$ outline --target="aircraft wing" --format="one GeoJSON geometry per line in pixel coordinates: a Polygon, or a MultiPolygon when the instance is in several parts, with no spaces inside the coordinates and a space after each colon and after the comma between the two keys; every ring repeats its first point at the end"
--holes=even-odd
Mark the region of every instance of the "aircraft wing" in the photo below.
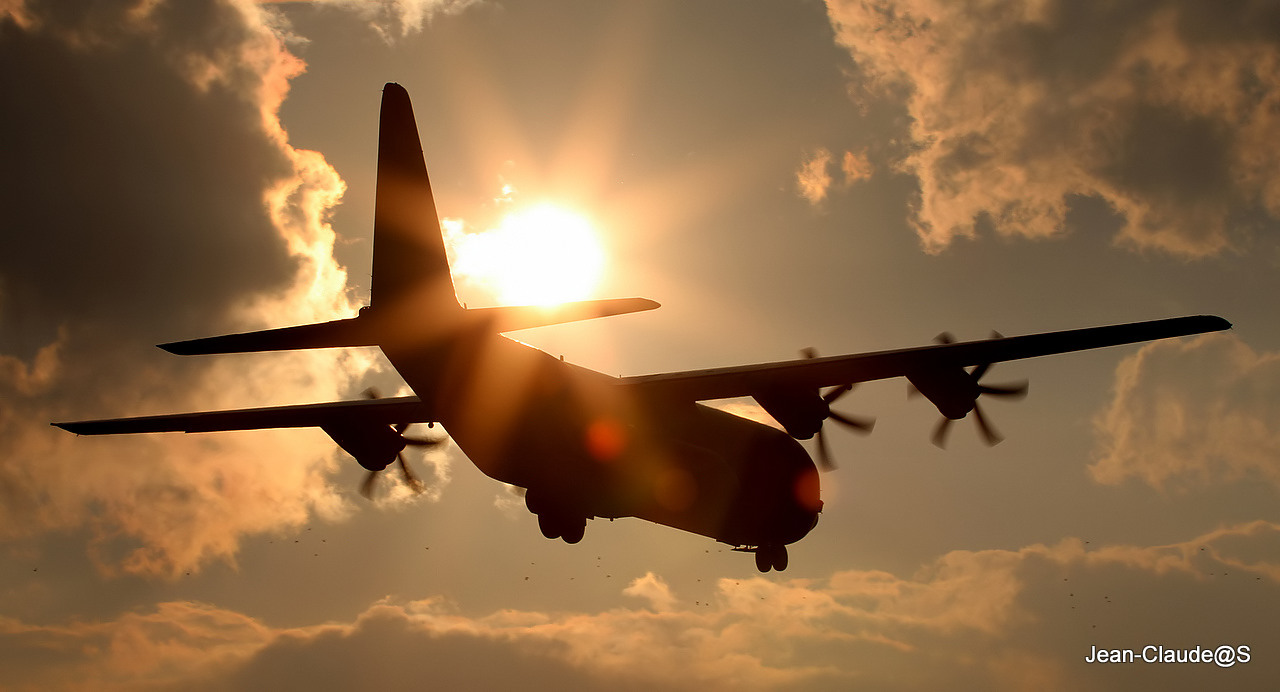
{"type": "Polygon", "coordinates": [[[757,395],[763,392],[808,390],[965,367],[1229,329],[1232,324],[1217,316],[1193,316],[1126,324],[911,348],[850,355],[811,358],[752,365],[619,378],[619,384],[633,389],[642,396],[696,401],[757,395]]]}
{"type": "Polygon", "coordinates": [[[166,432],[205,432],[322,426],[333,424],[348,426],[364,424],[373,425],[391,425],[409,422],[427,422],[435,420],[430,407],[415,396],[384,398],[178,414],[57,423],[51,424],[72,433],[84,435],[166,432]]]}

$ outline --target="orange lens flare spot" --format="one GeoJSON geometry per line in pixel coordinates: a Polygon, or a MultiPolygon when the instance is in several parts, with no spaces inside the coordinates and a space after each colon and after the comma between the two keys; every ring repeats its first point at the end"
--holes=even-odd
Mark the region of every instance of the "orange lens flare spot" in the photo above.
{"type": "Polygon", "coordinates": [[[618,458],[626,447],[627,442],[626,433],[622,426],[612,419],[603,418],[593,421],[587,428],[585,434],[585,442],[588,453],[597,461],[604,462],[610,462],[618,458]]]}
{"type": "Polygon", "coordinates": [[[816,469],[811,469],[804,472],[796,478],[793,490],[797,501],[802,507],[810,511],[817,512],[821,511],[823,504],[821,497],[820,477],[816,469]]]}

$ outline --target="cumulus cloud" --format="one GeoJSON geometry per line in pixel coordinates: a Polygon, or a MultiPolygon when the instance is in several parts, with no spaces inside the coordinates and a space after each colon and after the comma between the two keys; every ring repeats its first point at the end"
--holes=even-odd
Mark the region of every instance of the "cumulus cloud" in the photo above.
{"type": "Polygon", "coordinates": [[[159,604],[152,613],[127,613],[110,622],[73,623],[59,626],[33,626],[0,616],[0,639],[5,642],[0,659],[6,661],[0,676],[8,690],[56,689],[75,690],[174,689],[219,672],[227,665],[240,663],[270,642],[275,633],[249,616],[199,603],[172,602],[159,604]],[[33,654],[40,662],[31,665],[33,654]]]}
{"type": "Polygon", "coordinates": [[[0,14],[0,61],[23,68],[0,72],[0,88],[13,96],[0,114],[0,210],[0,536],[3,540],[89,525],[95,533],[94,554],[104,569],[175,575],[215,559],[233,560],[241,535],[299,525],[314,516],[342,517],[345,503],[325,479],[337,457],[323,434],[292,431],[203,436],[77,439],[49,427],[49,421],[337,398],[372,364],[370,354],[313,352],[223,359],[174,359],[148,346],[161,341],[328,319],[353,313],[344,271],[333,259],[334,233],[326,217],[343,193],[343,183],[321,154],[292,148],[276,113],[303,64],[288,52],[282,20],[253,3],[210,0],[202,2],[28,3],[0,14]]]}
{"type": "Polygon", "coordinates": [[[918,179],[919,192],[911,220],[926,250],[938,253],[957,237],[972,238],[980,221],[1005,236],[1043,238],[1061,235],[1072,196],[1102,198],[1124,220],[1116,242],[1135,249],[1153,249],[1185,258],[1215,254],[1240,242],[1240,209],[1280,219],[1280,39],[1274,29],[1280,19],[1280,7],[1270,3],[1236,3],[1226,6],[1174,0],[1117,3],[1090,1],[952,3],[941,0],[827,0],[837,40],[856,61],[855,86],[865,98],[892,95],[903,100],[910,117],[910,149],[900,167],[918,179]]]}
{"type": "Polygon", "coordinates": [[[1191,340],[1154,342],[1123,360],[1117,367],[1112,401],[1094,422],[1100,446],[1089,472],[1099,483],[1114,484],[1133,478],[1157,488],[1179,489],[1245,480],[1258,480],[1280,489],[1280,433],[1274,423],[1280,419],[1280,408],[1275,395],[1280,389],[1280,353],[1258,353],[1231,334],[1215,334],[1191,340]]]}
{"type": "MultiPolygon", "coordinates": [[[[1205,644],[1223,636],[1261,648],[1273,640],[1264,621],[1252,626],[1214,614],[1218,608],[1267,608],[1276,602],[1280,573],[1275,557],[1280,525],[1257,522],[1218,529],[1174,544],[1089,546],[1075,538],[1013,550],[952,551],[906,578],[883,571],[847,570],[823,579],[720,579],[710,602],[680,600],[662,577],[647,572],[622,591],[650,602],[650,607],[622,607],[596,612],[503,611],[470,616],[438,599],[375,603],[352,621],[277,628],[241,614],[205,604],[174,602],[107,621],[38,626],[0,617],[0,659],[26,657],[28,666],[0,666],[0,682],[13,689],[82,689],[90,679],[95,689],[151,687],[216,690],[279,686],[321,690],[359,687],[408,688],[427,680],[447,688],[596,689],[827,689],[855,685],[871,689],[1027,689],[1122,689],[1134,681],[1111,670],[1079,664],[1091,644],[1127,646],[1168,634],[1162,628],[1187,617],[1201,623],[1194,642],[1160,642],[1175,645],[1205,644]]],[[[1144,681],[1195,686],[1225,672],[1170,670],[1168,679],[1147,667],[1144,681]]],[[[1269,678],[1265,666],[1241,666],[1232,672],[1232,686],[1245,687],[1269,678]]]]}
{"type": "Polygon", "coordinates": [[[627,595],[647,600],[655,611],[667,611],[673,609],[677,602],[667,582],[652,572],[648,572],[642,577],[636,579],[622,592],[627,595]]]}

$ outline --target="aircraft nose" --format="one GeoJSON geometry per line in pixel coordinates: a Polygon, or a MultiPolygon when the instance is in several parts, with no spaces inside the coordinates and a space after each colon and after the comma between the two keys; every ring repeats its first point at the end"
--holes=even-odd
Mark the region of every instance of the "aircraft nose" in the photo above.
{"type": "Polygon", "coordinates": [[[821,481],[819,472],[805,448],[787,435],[784,441],[780,439],[779,454],[775,461],[778,469],[786,469],[778,480],[786,483],[785,479],[790,477],[791,496],[785,500],[784,521],[786,538],[785,543],[791,543],[799,540],[809,533],[816,525],[824,504],[821,498],[821,481]]]}

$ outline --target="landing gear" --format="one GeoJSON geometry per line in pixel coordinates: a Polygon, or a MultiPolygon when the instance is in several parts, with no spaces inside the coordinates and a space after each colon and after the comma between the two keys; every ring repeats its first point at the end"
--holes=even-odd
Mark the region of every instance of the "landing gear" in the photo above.
{"type": "Polygon", "coordinates": [[[562,538],[567,544],[575,544],[581,541],[585,533],[586,519],[582,517],[557,516],[549,514],[537,514],[540,532],[548,539],[562,538]]]}
{"type": "Polygon", "coordinates": [[[780,572],[785,570],[789,564],[787,548],[783,545],[768,545],[759,547],[754,551],[757,569],[762,573],[768,573],[772,568],[780,572]]]}
{"type": "Polygon", "coordinates": [[[576,544],[582,540],[584,536],[586,525],[586,518],[576,518],[566,524],[561,537],[567,544],[576,544]]]}

